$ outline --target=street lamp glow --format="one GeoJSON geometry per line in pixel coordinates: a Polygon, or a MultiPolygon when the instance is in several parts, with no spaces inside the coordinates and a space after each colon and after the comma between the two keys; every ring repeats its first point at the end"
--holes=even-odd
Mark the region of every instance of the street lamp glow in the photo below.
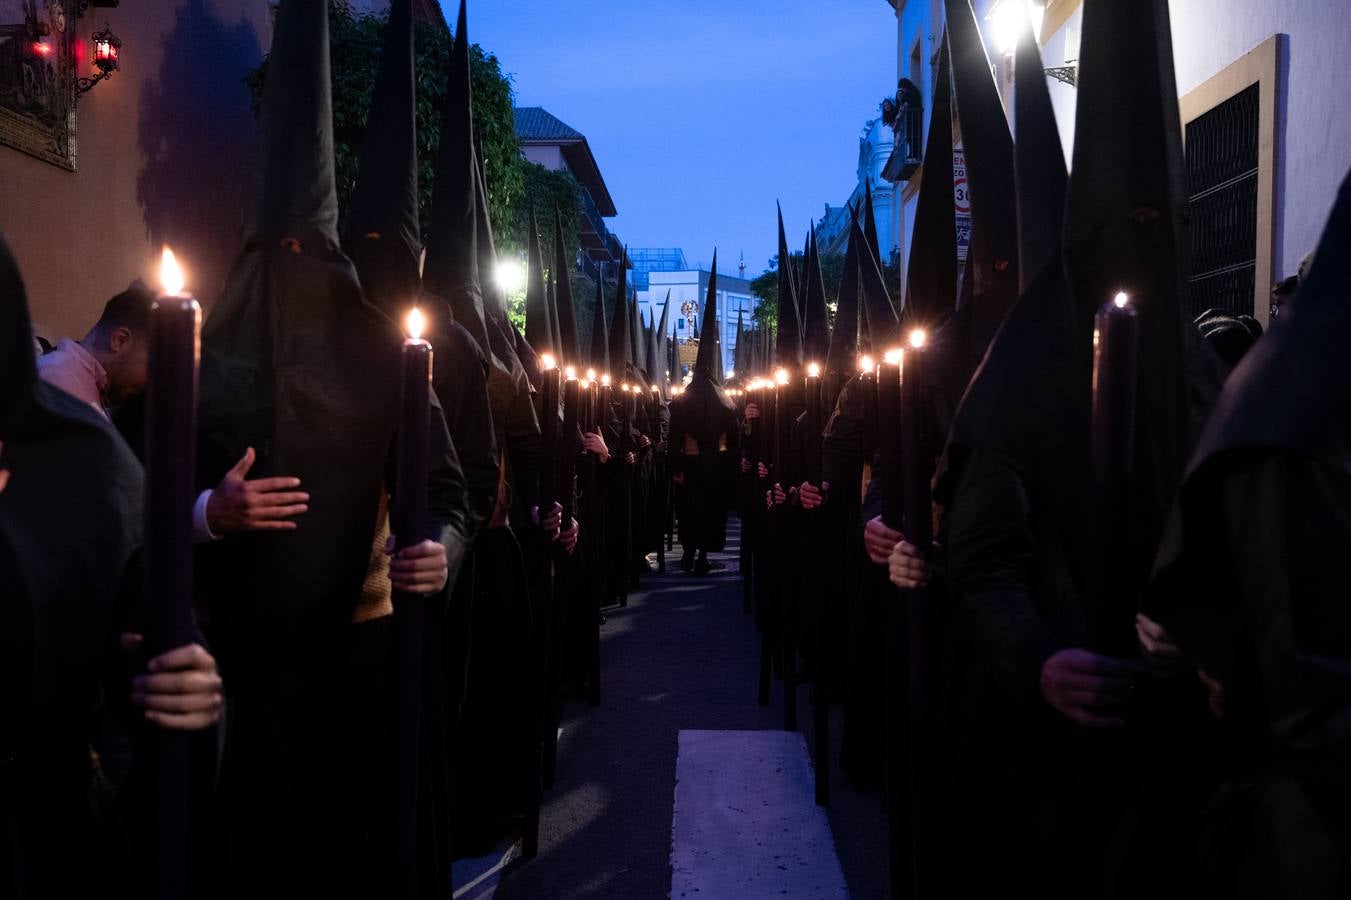
{"type": "Polygon", "coordinates": [[[1022,34],[1023,22],[1025,18],[1030,27],[1035,40],[1040,40],[1040,33],[1045,10],[1044,3],[1028,0],[999,0],[987,17],[991,27],[995,44],[1000,52],[1007,55],[1012,55],[1022,34]]]}
{"type": "Polygon", "coordinates": [[[516,292],[522,289],[525,283],[525,274],[523,266],[516,260],[512,259],[499,260],[497,265],[495,275],[498,286],[508,293],[516,292]]]}

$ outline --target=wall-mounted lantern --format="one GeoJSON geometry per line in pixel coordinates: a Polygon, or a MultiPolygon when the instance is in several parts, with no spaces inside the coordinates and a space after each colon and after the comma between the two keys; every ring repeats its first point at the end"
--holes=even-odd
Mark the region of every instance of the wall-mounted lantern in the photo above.
{"type": "Polygon", "coordinates": [[[122,42],[105,23],[104,28],[91,36],[92,52],[91,64],[98,70],[98,74],[92,77],[81,77],[77,79],[77,92],[81,95],[92,89],[95,84],[109,77],[120,68],[120,52],[122,42]]]}

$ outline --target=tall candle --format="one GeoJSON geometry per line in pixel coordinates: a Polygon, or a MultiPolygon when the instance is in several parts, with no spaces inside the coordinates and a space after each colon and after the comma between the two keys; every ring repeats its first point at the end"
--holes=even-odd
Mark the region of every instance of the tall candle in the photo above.
{"type": "Polygon", "coordinates": [[[753,467],[763,461],[762,452],[762,437],[761,424],[766,413],[763,407],[762,387],[760,382],[756,380],[751,383],[749,392],[750,398],[749,402],[756,404],[758,416],[749,420],[749,426],[748,443],[749,457],[753,467]]]}
{"type": "MultiPolygon", "coordinates": [[[[613,410],[613,389],[608,375],[602,375],[600,384],[598,416],[598,424],[603,427],[608,427],[613,410]]],[[[622,452],[622,447],[610,448],[615,452],[622,452]]],[[[621,435],[621,444],[623,437],[621,435]]]]}
{"type": "Polygon", "coordinates": [[[576,462],[579,449],[579,420],[581,400],[580,388],[575,371],[567,369],[563,393],[563,451],[560,468],[560,498],[563,509],[563,527],[568,527],[574,515],[574,501],[575,497],[574,482],[576,462]]]}
{"type": "Polygon", "coordinates": [[[925,553],[932,541],[931,469],[926,430],[927,423],[926,334],[918,329],[910,334],[902,364],[900,380],[901,432],[901,456],[905,533],[909,542],[925,553]]]}
{"type": "MultiPolygon", "coordinates": [[[[391,526],[397,552],[431,538],[428,519],[427,498],[431,409],[432,346],[420,337],[425,323],[421,311],[414,307],[407,319],[408,336],[401,351],[401,387],[395,494],[391,509],[391,526]]],[[[398,672],[399,701],[396,740],[396,763],[401,773],[398,786],[396,832],[396,871],[403,873],[415,872],[417,856],[419,762],[422,697],[425,598],[395,590],[393,598],[393,626],[398,672]]],[[[411,875],[403,874],[402,890],[396,888],[395,896],[408,896],[412,894],[411,875]]]]}
{"type": "Polygon", "coordinates": [[[1134,466],[1139,320],[1133,304],[1125,293],[1119,293],[1099,310],[1095,318],[1092,399],[1091,458],[1096,522],[1095,546],[1097,559],[1094,604],[1088,617],[1090,643],[1100,652],[1126,654],[1134,651],[1134,599],[1131,587],[1138,579],[1133,578],[1131,544],[1131,482],[1134,466]]]}
{"type": "Polygon", "coordinates": [[[781,478],[781,470],[785,462],[784,453],[785,434],[787,422],[787,398],[788,372],[784,369],[779,369],[776,373],[776,383],[774,397],[773,461],[775,469],[772,476],[776,479],[781,478]]]}
{"type": "MultiPolygon", "coordinates": [[[[192,642],[194,636],[192,605],[193,587],[192,513],[194,502],[196,455],[196,424],[201,312],[196,300],[183,292],[183,278],[171,251],[165,248],[162,269],[164,291],[152,306],[146,382],[144,547],[146,572],[145,597],[148,614],[145,647],[150,657],[192,642]]],[[[156,731],[150,767],[155,774],[151,843],[154,849],[152,896],[161,900],[184,897],[187,890],[187,857],[188,791],[190,779],[190,746],[188,733],[166,730],[156,731]]]]}
{"type": "Polygon", "coordinates": [[[891,529],[902,530],[904,514],[901,463],[900,378],[901,352],[898,348],[887,353],[879,369],[877,386],[878,412],[877,416],[879,460],[879,469],[873,476],[881,479],[882,520],[891,529]]]}
{"type": "Polygon", "coordinates": [[[877,365],[871,356],[865,355],[860,358],[860,381],[859,386],[863,400],[863,417],[862,440],[865,463],[870,465],[873,453],[877,447],[877,419],[878,411],[877,388],[877,365]]]}
{"type": "Polygon", "coordinates": [[[807,373],[805,381],[806,395],[806,408],[804,422],[803,447],[807,481],[819,487],[821,481],[821,458],[823,419],[822,412],[822,384],[820,366],[814,362],[807,366],[807,373]]]}
{"type": "Polygon", "coordinates": [[[541,354],[541,363],[543,368],[542,379],[540,424],[541,428],[541,460],[539,490],[539,508],[541,517],[545,516],[558,498],[558,416],[560,393],[559,372],[554,358],[548,354],[541,354]]]}

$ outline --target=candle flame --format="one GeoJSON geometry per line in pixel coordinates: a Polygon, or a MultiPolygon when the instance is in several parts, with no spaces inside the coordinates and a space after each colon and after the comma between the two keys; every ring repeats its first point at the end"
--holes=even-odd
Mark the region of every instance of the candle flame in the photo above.
{"type": "Polygon", "coordinates": [[[876,367],[875,361],[873,357],[869,355],[864,355],[860,358],[859,367],[860,371],[865,373],[873,371],[876,367]]]}
{"type": "Polygon", "coordinates": [[[655,384],[651,386],[651,390],[654,394],[659,393],[659,387],[655,384]]]}
{"type": "Polygon", "coordinates": [[[597,374],[593,367],[586,370],[586,380],[590,382],[591,381],[597,381],[597,374]]]}
{"type": "Polygon", "coordinates": [[[601,385],[607,387],[611,385],[611,381],[610,376],[607,374],[601,376],[600,381],[601,385]]]}
{"type": "Polygon", "coordinates": [[[414,307],[409,313],[406,319],[406,330],[410,337],[416,340],[421,338],[425,325],[424,315],[418,307],[414,307]]]}
{"type": "Polygon", "coordinates": [[[921,349],[927,344],[927,334],[923,329],[917,328],[910,332],[909,339],[909,344],[916,349],[921,349]]]}
{"type": "Polygon", "coordinates": [[[789,379],[788,373],[786,369],[780,368],[775,372],[775,380],[780,385],[785,385],[788,383],[789,379]]]}
{"type": "Polygon", "coordinates": [[[556,368],[557,364],[556,359],[550,354],[546,353],[540,355],[540,360],[542,367],[546,370],[552,370],[556,368]]]}
{"type": "Polygon", "coordinates": [[[589,390],[591,385],[591,381],[585,380],[581,380],[579,385],[581,390],[589,390]]]}
{"type": "Polygon", "coordinates": [[[903,358],[903,350],[900,348],[893,348],[886,351],[884,355],[884,361],[886,365],[896,366],[900,365],[903,358]]]}
{"type": "Polygon", "coordinates": [[[178,295],[183,291],[185,282],[184,274],[172,250],[166,245],[162,249],[161,278],[163,292],[168,295],[178,295]]]}
{"type": "Polygon", "coordinates": [[[819,365],[813,362],[808,365],[807,370],[808,377],[816,378],[820,376],[821,370],[819,365]]]}
{"type": "Polygon", "coordinates": [[[1129,297],[1127,293],[1123,291],[1118,291],[1113,299],[1114,305],[1118,308],[1124,309],[1129,302],[1129,297]]]}
{"type": "Polygon", "coordinates": [[[577,379],[577,369],[573,366],[567,366],[564,370],[565,377],[569,380],[577,379]]]}

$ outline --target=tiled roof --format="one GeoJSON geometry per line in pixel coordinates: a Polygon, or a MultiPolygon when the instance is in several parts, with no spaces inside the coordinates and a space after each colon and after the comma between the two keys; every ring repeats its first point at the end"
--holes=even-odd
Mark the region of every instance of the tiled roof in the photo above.
{"type": "Polygon", "coordinates": [[[585,136],[540,107],[516,107],[514,111],[515,117],[515,128],[518,138],[524,141],[585,141],[585,136]]]}

